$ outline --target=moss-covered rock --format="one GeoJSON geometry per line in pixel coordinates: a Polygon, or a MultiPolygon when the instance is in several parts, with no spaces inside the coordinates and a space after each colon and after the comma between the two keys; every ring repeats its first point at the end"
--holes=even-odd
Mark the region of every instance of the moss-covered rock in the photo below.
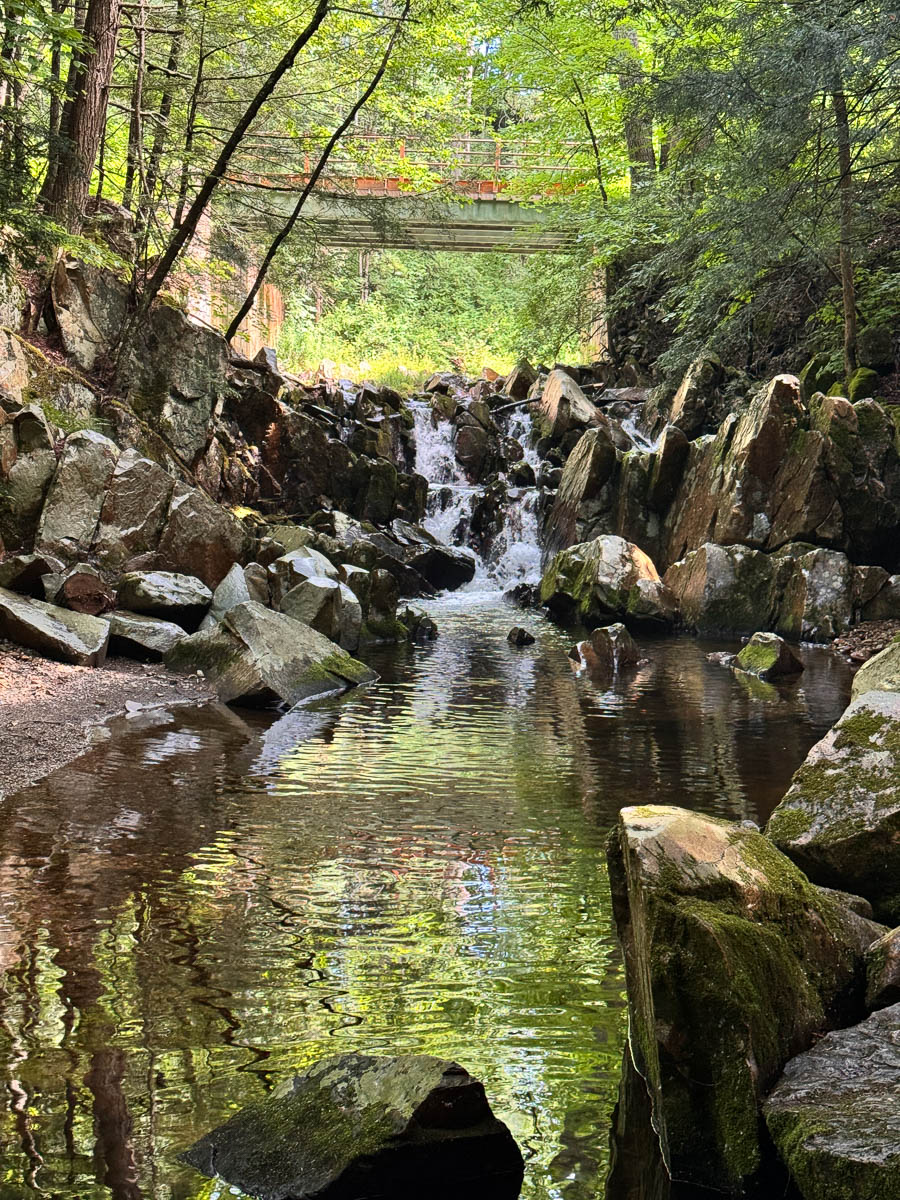
{"type": "Polygon", "coordinates": [[[727,632],[747,633],[772,628],[785,580],[791,573],[790,564],[759,551],[741,545],[723,546],[707,543],[668,568],[663,579],[674,595],[682,619],[688,627],[702,633],[727,632]]]}
{"type": "Polygon", "coordinates": [[[519,1194],[523,1173],[522,1156],[506,1126],[493,1116],[482,1085],[456,1063],[419,1054],[390,1058],[351,1053],[322,1060],[281,1084],[270,1096],[243,1109],[187,1150],[183,1159],[207,1175],[221,1177],[245,1193],[271,1200],[364,1197],[396,1200],[416,1196],[472,1196],[484,1200],[513,1200],[519,1194]]]}
{"type": "Polygon", "coordinates": [[[772,633],[760,632],[754,634],[737,656],[734,666],[738,670],[769,680],[781,677],[799,675],[803,670],[803,663],[787,643],[779,636],[772,633]]]}
{"type": "Polygon", "coordinates": [[[875,1013],[858,1026],[831,1033],[810,1050],[789,1062],[782,1078],[764,1105],[768,1129],[804,1200],[895,1200],[900,1194],[900,1049],[896,1033],[900,1022],[900,1004],[875,1013]]]}
{"type": "Polygon", "coordinates": [[[663,1156],[672,1179],[736,1194],[761,1171],[765,1151],[758,1105],[788,1059],[810,1045],[817,1035],[861,1013],[861,953],[872,936],[866,921],[824,896],[761,833],[676,808],[648,806],[623,809],[607,847],[615,918],[624,953],[629,1006],[629,1040],[635,1064],[647,1083],[663,1156]]]}
{"type": "Polygon", "coordinates": [[[866,975],[866,1007],[871,1010],[889,1006],[900,1002],[900,927],[895,927],[871,944],[866,953],[865,959],[866,975]]]}
{"type": "Polygon", "coordinates": [[[871,691],[900,692],[900,636],[887,645],[884,649],[864,663],[854,678],[852,688],[852,697],[855,699],[871,691]]]}
{"type": "Polygon", "coordinates": [[[674,599],[660,578],[652,561],[639,547],[615,535],[603,535],[590,542],[580,543],[556,555],[541,581],[540,600],[559,621],[579,621],[591,627],[619,619],[627,623],[672,626],[676,615],[674,599]]]}
{"type": "Polygon", "coordinates": [[[178,671],[202,670],[222,701],[255,705],[294,704],[317,696],[330,694],[376,679],[375,673],[320,633],[284,614],[271,611],[253,600],[237,605],[213,628],[184,639],[166,655],[166,664],[178,671]]]}
{"type": "Polygon", "coordinates": [[[872,690],[855,699],[832,730],[812,750],[794,777],[790,788],[770,818],[766,832],[773,842],[819,883],[859,893],[871,901],[878,917],[900,922],[900,694],[872,690]]]}
{"type": "Polygon", "coordinates": [[[847,392],[848,398],[852,403],[862,399],[875,397],[879,390],[879,376],[876,371],[866,367],[860,367],[849,376],[847,383],[847,392]]]}

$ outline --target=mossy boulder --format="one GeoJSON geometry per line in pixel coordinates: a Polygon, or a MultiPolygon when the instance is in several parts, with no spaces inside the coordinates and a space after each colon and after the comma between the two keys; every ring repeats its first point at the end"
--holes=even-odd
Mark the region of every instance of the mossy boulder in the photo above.
{"type": "Polygon", "coordinates": [[[208,1176],[217,1176],[248,1194],[268,1200],[334,1200],[364,1197],[368,1200],[415,1200],[425,1196],[449,1197],[472,1196],[482,1200],[512,1200],[519,1195],[523,1174],[523,1158],[507,1127],[493,1116],[482,1085],[456,1063],[420,1054],[386,1058],[350,1052],[319,1061],[277,1087],[271,1095],[243,1109],[192,1146],[182,1158],[208,1176]]]}
{"type": "Polygon", "coordinates": [[[862,1012],[861,954],[872,937],[871,924],[824,895],[759,832],[674,807],[644,806],[622,809],[607,848],[615,922],[624,953],[629,1010],[629,1043],[635,1065],[647,1084],[663,1158],[671,1179],[736,1195],[764,1169],[765,1150],[758,1105],[787,1061],[825,1032],[862,1012]]]}
{"type": "Polygon", "coordinates": [[[564,622],[580,622],[590,627],[616,620],[631,623],[671,627],[677,614],[674,598],[663,583],[651,559],[637,546],[616,535],[603,535],[591,541],[577,544],[557,554],[542,578],[540,589],[540,600],[555,618],[564,622]]]}
{"type": "Polygon", "coordinates": [[[734,665],[736,669],[768,680],[801,674],[804,668],[802,661],[785,641],[774,633],[760,632],[753,635],[737,656],[734,665]]]}
{"type": "Polygon", "coordinates": [[[900,692],[900,637],[897,637],[881,651],[864,663],[854,678],[852,686],[852,695],[855,699],[871,691],[900,692]]]}
{"type": "Polygon", "coordinates": [[[880,385],[880,380],[877,372],[867,367],[858,367],[849,377],[847,381],[847,395],[851,403],[864,399],[875,397],[878,393],[880,385]]]}
{"type": "Polygon", "coordinates": [[[262,706],[297,703],[319,696],[332,694],[375,679],[375,673],[317,631],[285,614],[273,612],[253,600],[232,608],[214,628],[201,631],[177,644],[166,656],[166,664],[176,671],[202,671],[223,702],[262,706]]]}
{"type": "Polygon", "coordinates": [[[900,1004],[875,1013],[860,1025],[828,1034],[818,1045],[789,1062],[779,1083],[765,1103],[764,1112],[769,1131],[804,1200],[895,1200],[900,1194],[900,1046],[896,1032],[900,1026],[900,1004]]]}
{"type": "Polygon", "coordinates": [[[818,883],[861,894],[871,901],[878,918],[900,922],[900,693],[869,691],[854,700],[831,731],[814,746],[794,777],[790,788],[771,816],[766,831],[771,840],[818,883]]]}

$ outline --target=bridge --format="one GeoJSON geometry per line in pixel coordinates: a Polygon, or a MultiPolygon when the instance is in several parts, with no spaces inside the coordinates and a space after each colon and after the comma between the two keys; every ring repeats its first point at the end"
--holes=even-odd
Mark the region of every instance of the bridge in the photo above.
{"type": "MultiPolygon", "coordinates": [[[[504,251],[523,254],[565,250],[570,242],[565,232],[553,229],[536,202],[546,197],[569,167],[566,163],[547,161],[540,148],[520,142],[507,143],[500,137],[473,137],[451,140],[439,160],[415,139],[398,139],[376,134],[357,134],[339,154],[334,154],[303,207],[302,218],[323,245],[363,249],[388,248],[474,252],[504,251]],[[525,178],[540,180],[542,191],[526,196],[520,194],[515,182],[525,178]]],[[[265,177],[279,211],[290,212],[313,167],[316,151],[308,145],[304,150],[304,169],[298,173],[265,177]]]]}

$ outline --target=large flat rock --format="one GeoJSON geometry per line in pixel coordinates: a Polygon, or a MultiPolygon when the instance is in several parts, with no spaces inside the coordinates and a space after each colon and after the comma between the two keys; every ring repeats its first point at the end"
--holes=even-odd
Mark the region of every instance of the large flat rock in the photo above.
{"type": "Polygon", "coordinates": [[[48,657],[78,665],[97,667],[102,665],[107,655],[110,631],[108,622],[100,618],[72,611],[39,600],[29,599],[5,589],[0,589],[0,634],[17,644],[31,648],[48,657]]]}
{"type": "Polygon", "coordinates": [[[900,1194],[900,1003],[876,1012],[860,1025],[828,1034],[814,1048],[788,1062],[782,1078],[764,1104],[765,1120],[780,1153],[805,1200],[895,1200],[900,1194]]]}
{"type": "Polygon", "coordinates": [[[351,1053],[322,1060],[280,1085],[271,1096],[238,1112],[230,1120],[195,1143],[183,1159],[209,1176],[217,1175],[246,1193],[264,1200],[419,1200],[425,1197],[474,1196],[492,1200],[511,1200],[519,1194],[523,1171],[522,1156],[507,1127],[493,1116],[482,1085],[457,1064],[422,1054],[388,1058],[351,1053]]]}

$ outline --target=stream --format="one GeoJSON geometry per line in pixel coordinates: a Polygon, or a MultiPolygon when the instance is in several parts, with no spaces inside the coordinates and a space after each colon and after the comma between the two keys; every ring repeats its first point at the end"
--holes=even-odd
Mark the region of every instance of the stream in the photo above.
{"type": "MultiPolygon", "coordinates": [[[[804,649],[805,674],[779,689],[733,673],[707,655],[726,646],[684,637],[639,641],[646,661],[610,685],[578,672],[567,654],[574,635],[501,603],[500,588],[535,574],[537,559],[533,489],[516,492],[506,531],[467,589],[427,602],[441,632],[433,644],[377,648],[367,656],[381,674],[378,683],[280,716],[217,707],[123,720],[111,740],[0,806],[0,1200],[47,1195],[59,1200],[197,1200],[237,1194],[179,1164],[179,1151],[293,1070],[325,1055],[352,1050],[427,1052],[456,1059],[483,1080],[496,1113],[510,1125],[526,1156],[525,1200],[592,1200],[603,1195],[625,1027],[623,979],[608,897],[603,843],[621,805],[670,802],[732,819],[765,820],[810,747],[843,712],[850,674],[838,658],[821,649],[804,649]],[[536,634],[535,645],[516,650],[505,636],[519,622],[536,634]]],[[[464,525],[474,499],[435,435],[418,441],[434,487],[429,527],[450,540],[464,525]]]]}

